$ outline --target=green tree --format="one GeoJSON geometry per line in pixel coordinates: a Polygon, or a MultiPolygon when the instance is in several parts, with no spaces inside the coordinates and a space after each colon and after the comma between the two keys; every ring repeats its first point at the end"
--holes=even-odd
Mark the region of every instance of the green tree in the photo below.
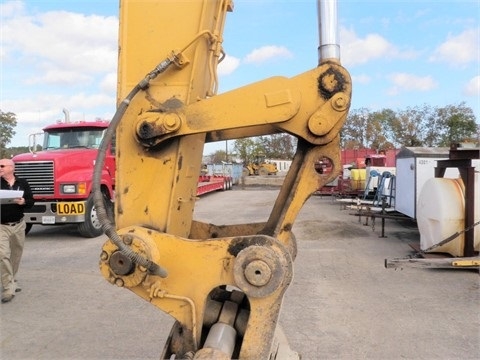
{"type": "Polygon", "coordinates": [[[386,150],[395,147],[389,138],[391,125],[395,118],[395,113],[389,109],[385,109],[376,112],[372,112],[366,108],[361,108],[356,110],[351,111],[341,132],[341,143],[342,147],[347,149],[356,148],[372,148],[380,150],[386,150]]]}
{"type": "Polygon", "coordinates": [[[10,142],[12,138],[15,134],[14,128],[16,127],[17,123],[16,115],[11,112],[4,112],[0,109],[0,158],[7,157],[7,149],[6,147],[10,142]]]}
{"type": "MultiPolygon", "coordinates": [[[[20,154],[31,152],[30,151],[28,147],[29,146],[24,146],[20,147],[13,147],[5,148],[3,154],[2,153],[2,158],[10,158],[20,154]]],[[[40,145],[37,150],[41,152],[42,148],[40,145]]]]}
{"type": "Polygon", "coordinates": [[[294,155],[296,148],[296,144],[297,140],[294,136],[284,133],[279,133],[266,136],[262,136],[258,138],[256,138],[256,142],[263,148],[263,152],[266,158],[273,159],[292,159],[294,155]]]}
{"type": "Polygon", "coordinates": [[[211,156],[211,161],[215,164],[216,164],[227,161],[227,155],[225,151],[223,150],[216,150],[211,156]]]}
{"type": "Polygon", "coordinates": [[[235,140],[234,145],[234,153],[245,163],[250,163],[254,161],[256,157],[261,156],[270,159],[292,159],[296,150],[297,139],[293,136],[285,133],[277,133],[277,134],[255,137],[244,138],[235,140]]]}
{"type": "Polygon", "coordinates": [[[249,163],[253,161],[255,157],[261,154],[265,154],[265,149],[262,145],[258,138],[250,137],[248,138],[244,138],[235,140],[234,145],[234,151],[238,156],[245,164],[249,163]]]}
{"type": "Polygon", "coordinates": [[[410,107],[396,112],[390,109],[385,109],[373,112],[365,108],[351,111],[341,132],[341,146],[346,149],[355,147],[362,148],[371,148],[379,150],[386,150],[403,146],[416,147],[424,146],[429,147],[448,146],[452,143],[468,141],[478,141],[478,125],[472,110],[463,103],[456,105],[449,105],[440,108],[425,104],[421,106],[410,107]]]}
{"type": "MultiPolygon", "coordinates": [[[[380,151],[403,147],[429,147],[448,146],[452,143],[468,141],[478,141],[480,128],[476,121],[473,110],[462,103],[455,105],[450,105],[440,108],[425,104],[396,111],[387,108],[376,111],[372,111],[367,108],[363,108],[351,110],[340,133],[341,147],[345,149],[360,148],[371,148],[380,151]]],[[[251,162],[257,156],[262,155],[269,158],[291,159],[294,155],[297,139],[289,134],[280,133],[259,137],[236,140],[234,146],[237,154],[246,163],[251,162]]]]}
{"type": "Polygon", "coordinates": [[[475,137],[478,133],[478,126],[472,109],[466,106],[467,105],[463,102],[457,105],[449,105],[435,110],[438,117],[438,122],[443,130],[441,131],[438,143],[439,146],[449,146],[453,143],[463,142],[475,137]]]}
{"type": "Polygon", "coordinates": [[[369,114],[368,119],[367,128],[366,132],[368,141],[368,147],[374,149],[381,151],[389,150],[390,149],[394,149],[395,147],[391,139],[391,123],[394,122],[396,116],[395,112],[389,109],[383,109],[383,110],[374,112],[369,114]]]}
{"type": "Polygon", "coordinates": [[[461,142],[475,138],[478,131],[478,126],[473,111],[463,102],[457,105],[448,105],[444,107],[435,107],[425,104],[421,106],[411,107],[399,112],[391,124],[392,139],[397,147],[402,146],[421,146],[430,147],[449,146],[453,143],[461,142]]]}
{"type": "Polygon", "coordinates": [[[428,105],[421,108],[417,106],[418,107],[409,107],[405,110],[400,111],[391,123],[391,131],[393,138],[394,144],[396,148],[403,146],[410,147],[418,147],[424,145],[423,137],[426,131],[424,119],[429,110],[428,105]]]}
{"type": "Polygon", "coordinates": [[[439,141],[441,137],[441,134],[444,129],[437,114],[437,109],[424,105],[424,111],[422,116],[422,120],[424,123],[424,127],[425,131],[423,135],[423,146],[430,147],[434,147],[439,146],[439,141]]]}
{"type": "Polygon", "coordinates": [[[340,134],[341,142],[341,146],[346,149],[357,148],[363,148],[368,147],[367,140],[367,129],[368,119],[371,112],[366,108],[357,109],[351,110],[343,127],[340,134]]]}

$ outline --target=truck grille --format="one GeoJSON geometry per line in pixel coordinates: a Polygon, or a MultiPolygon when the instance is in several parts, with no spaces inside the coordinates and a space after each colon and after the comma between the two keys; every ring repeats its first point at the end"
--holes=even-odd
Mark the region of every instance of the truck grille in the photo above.
{"type": "Polygon", "coordinates": [[[21,162],[15,163],[15,172],[19,177],[27,180],[34,195],[54,195],[54,166],[53,161],[39,161],[33,162],[21,162]]]}

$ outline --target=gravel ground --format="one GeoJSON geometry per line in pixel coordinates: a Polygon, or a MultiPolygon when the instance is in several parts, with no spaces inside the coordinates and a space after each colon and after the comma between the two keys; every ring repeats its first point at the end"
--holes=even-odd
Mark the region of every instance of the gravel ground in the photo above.
{"type": "MultiPolygon", "coordinates": [[[[384,259],[402,257],[413,253],[409,243],[418,243],[419,236],[415,223],[410,221],[386,220],[386,237],[381,238],[380,220],[373,229],[329,197],[314,196],[305,204],[293,228],[298,244],[294,279],[285,296],[280,322],[292,348],[306,359],[476,359],[480,351],[480,322],[478,308],[480,297],[478,271],[464,270],[413,269],[393,270],[384,268],[384,259]]],[[[77,236],[74,227],[34,227],[28,238],[18,278],[23,289],[11,303],[1,304],[1,359],[158,359],[173,322],[171,318],[126,290],[110,285],[98,272],[98,258],[105,236],[87,240],[77,236]]],[[[266,220],[278,190],[270,187],[237,187],[232,191],[209,194],[198,200],[194,218],[218,224],[242,223],[266,220]]]]}

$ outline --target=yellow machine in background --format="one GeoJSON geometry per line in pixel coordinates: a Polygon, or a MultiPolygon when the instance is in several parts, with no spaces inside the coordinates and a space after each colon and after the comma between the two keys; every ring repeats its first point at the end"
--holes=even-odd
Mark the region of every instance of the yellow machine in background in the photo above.
{"type": "Polygon", "coordinates": [[[284,293],[292,280],[296,246],[292,226],[305,201],[318,189],[319,181],[330,182],[334,178],[321,178],[314,166],[317,159],[328,157],[337,171],[340,167],[339,132],[346,118],[350,103],[352,86],[349,74],[340,64],[336,33],[329,30],[336,27],[336,2],[330,1],[319,2],[319,12],[330,16],[320,21],[319,66],[293,78],[273,77],[217,96],[217,65],[223,58],[222,35],[227,12],[234,10],[232,0],[165,1],[145,0],[121,0],[120,5],[120,29],[118,83],[118,108],[99,150],[94,178],[97,213],[109,239],[103,246],[100,258],[100,272],[111,283],[128,289],[176,319],[161,359],[278,359],[299,357],[282,340],[282,333],[277,323],[284,293]],[[298,138],[298,149],[268,220],[262,223],[217,226],[193,220],[198,176],[200,172],[204,143],[209,142],[278,133],[288,133],[298,138]],[[99,189],[99,170],[104,160],[106,145],[115,137],[117,152],[116,222],[107,217],[99,189]]]}
{"type": "Polygon", "coordinates": [[[262,176],[269,175],[276,175],[278,171],[276,163],[266,161],[265,156],[257,156],[253,162],[245,165],[243,171],[243,176],[262,175],[262,176]]]}

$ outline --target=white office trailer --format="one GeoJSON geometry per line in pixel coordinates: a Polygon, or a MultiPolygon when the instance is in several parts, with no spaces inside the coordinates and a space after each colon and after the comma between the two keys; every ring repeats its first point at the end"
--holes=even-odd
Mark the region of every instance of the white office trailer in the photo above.
{"type": "MultiPolygon", "coordinates": [[[[419,196],[423,186],[429,179],[435,177],[435,168],[437,165],[437,160],[444,160],[449,158],[449,147],[435,148],[413,147],[404,147],[398,153],[396,157],[396,181],[395,210],[414,219],[417,217],[417,205],[419,196]]],[[[459,172],[457,168],[448,168],[445,173],[445,178],[459,178],[459,172]]]]}

